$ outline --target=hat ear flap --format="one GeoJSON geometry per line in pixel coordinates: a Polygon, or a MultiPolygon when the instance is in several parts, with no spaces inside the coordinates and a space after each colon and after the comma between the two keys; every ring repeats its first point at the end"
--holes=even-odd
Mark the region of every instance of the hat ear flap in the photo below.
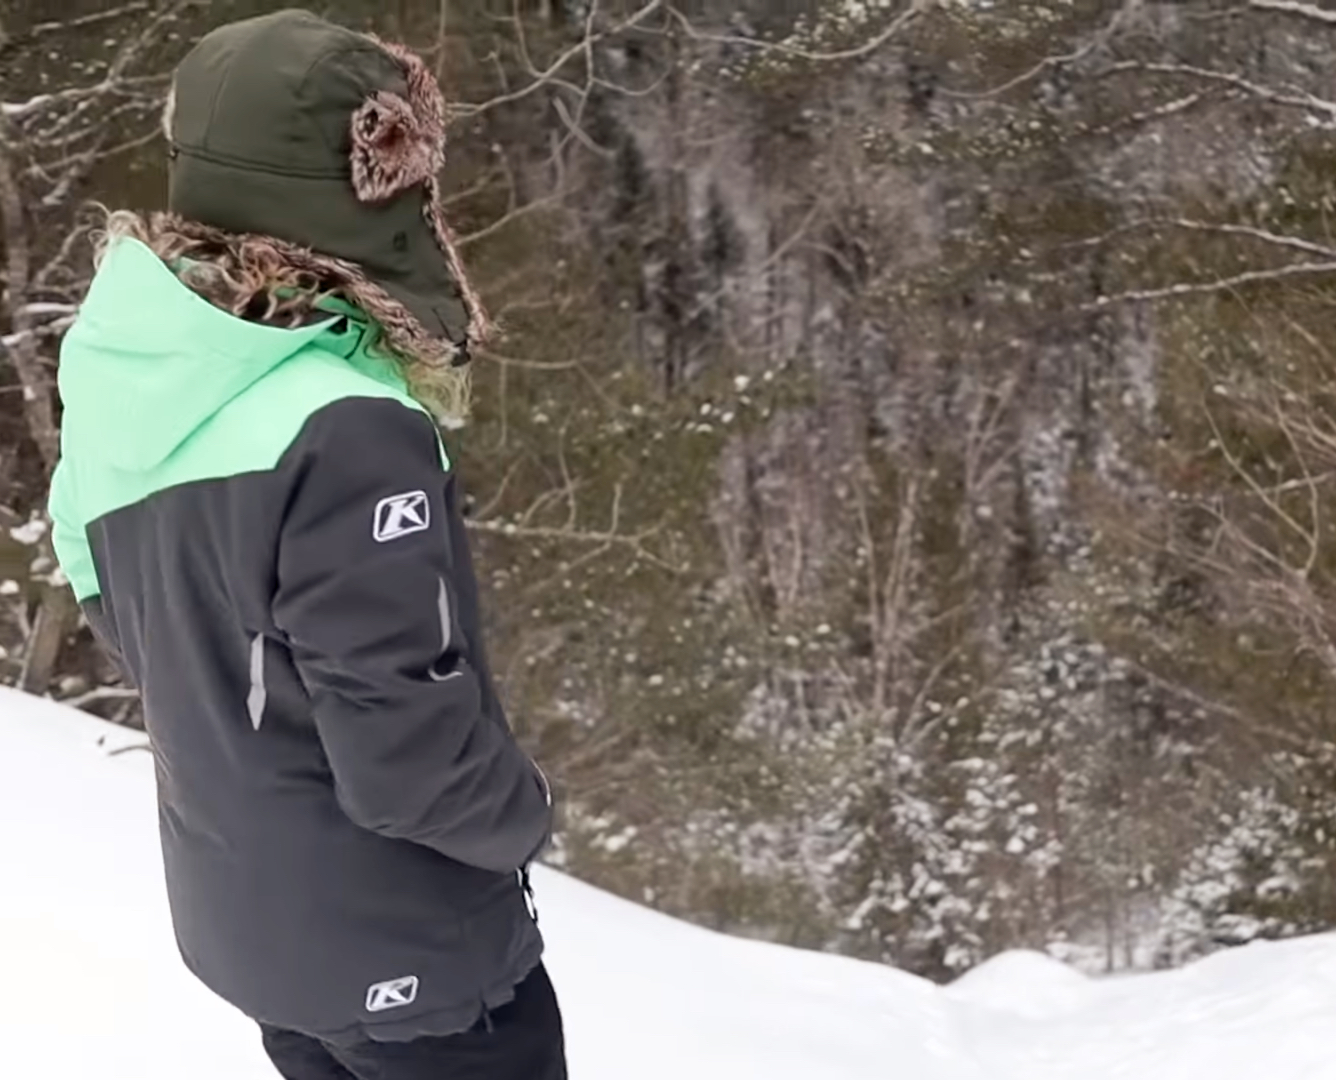
{"type": "MultiPolygon", "coordinates": [[[[437,175],[445,163],[444,102],[438,82],[421,58],[405,46],[367,36],[400,63],[406,83],[406,98],[385,91],[376,94],[359,108],[353,117],[353,183],[362,202],[383,200],[419,182],[424,185],[423,213],[469,314],[465,335],[466,344],[483,344],[492,333],[492,325],[468,278],[451,231],[442,212],[437,175]],[[400,123],[409,134],[406,152],[392,129],[400,123]]],[[[465,346],[458,355],[467,356],[465,346]]]]}
{"type": "Polygon", "coordinates": [[[354,112],[351,123],[351,161],[353,186],[358,199],[364,203],[382,202],[435,176],[436,148],[432,134],[427,131],[408,101],[393,92],[377,91],[354,112]]]}

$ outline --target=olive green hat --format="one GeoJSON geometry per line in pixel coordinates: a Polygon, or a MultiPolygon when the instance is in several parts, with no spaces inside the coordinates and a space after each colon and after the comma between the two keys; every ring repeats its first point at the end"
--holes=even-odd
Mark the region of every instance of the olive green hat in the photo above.
{"type": "Polygon", "coordinates": [[[329,23],[302,10],[286,10],[222,26],[205,36],[178,66],[164,123],[171,148],[169,209],[193,228],[265,238],[279,258],[331,280],[383,327],[392,344],[408,351],[465,363],[470,347],[487,338],[487,317],[471,287],[441,209],[437,175],[444,162],[444,106],[437,82],[419,57],[406,49],[329,23]]]}

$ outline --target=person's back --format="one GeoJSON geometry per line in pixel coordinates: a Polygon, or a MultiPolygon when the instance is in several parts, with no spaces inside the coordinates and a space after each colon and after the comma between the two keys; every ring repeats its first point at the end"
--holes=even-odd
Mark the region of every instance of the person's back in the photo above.
{"type": "Polygon", "coordinates": [[[548,838],[552,813],[546,781],[513,739],[491,685],[453,472],[423,401],[460,397],[459,365],[485,325],[440,216],[435,174],[441,160],[440,92],[415,57],[305,15],[290,11],[226,27],[205,38],[178,71],[172,115],[172,207],[180,216],[116,218],[92,289],[62,348],[63,446],[50,501],[59,558],[91,622],[140,690],[157,763],[161,826],[169,895],[183,958],[207,985],[261,1023],[271,1058],[288,1080],[443,1080],[454,1075],[552,1080],[565,1076],[560,1019],[527,895],[527,868],[548,838]]]}

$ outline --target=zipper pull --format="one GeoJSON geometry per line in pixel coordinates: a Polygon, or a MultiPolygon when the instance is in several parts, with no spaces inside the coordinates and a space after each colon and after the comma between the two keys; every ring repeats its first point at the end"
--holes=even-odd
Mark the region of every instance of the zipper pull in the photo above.
{"type": "Polygon", "coordinates": [[[535,926],[539,923],[535,896],[531,881],[529,868],[527,865],[518,872],[520,884],[525,898],[526,907],[535,926]]]}

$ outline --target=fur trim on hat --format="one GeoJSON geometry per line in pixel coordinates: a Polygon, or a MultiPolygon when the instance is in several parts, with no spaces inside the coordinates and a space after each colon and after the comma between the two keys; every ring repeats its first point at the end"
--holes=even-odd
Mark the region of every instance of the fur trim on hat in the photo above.
{"type": "Polygon", "coordinates": [[[351,160],[353,185],[360,201],[368,203],[381,202],[413,186],[426,182],[435,172],[431,143],[424,137],[419,123],[410,105],[398,95],[382,91],[376,93],[354,113],[351,126],[352,139],[351,160]]]}
{"type": "Polygon", "coordinates": [[[413,395],[443,420],[460,421],[469,415],[470,369],[454,366],[455,350],[441,339],[424,335],[418,322],[351,263],[316,254],[270,237],[231,233],[160,212],[145,217],[127,210],[108,214],[105,230],[94,234],[95,263],[99,264],[114,242],[130,237],[148,246],[176,274],[179,280],[204,300],[237,317],[292,329],[329,316],[321,301],[332,294],[355,305],[376,324],[379,334],[367,345],[374,353],[395,360],[413,395]]]}
{"type": "Polygon", "coordinates": [[[454,235],[442,212],[439,182],[434,175],[427,183],[427,196],[424,201],[424,216],[449,264],[451,274],[459,289],[461,298],[469,314],[467,336],[470,346],[485,345],[494,336],[494,327],[466,272],[458,252],[454,235]]]}
{"type": "Polygon", "coordinates": [[[431,366],[446,365],[453,361],[457,350],[450,342],[426,333],[418,320],[398,301],[367,277],[357,264],[330,256],[269,236],[232,233],[170,214],[154,215],[159,231],[190,240],[204,247],[232,252],[239,263],[274,261],[311,274],[328,291],[336,291],[363,311],[381,327],[387,342],[394,352],[410,362],[431,366]]]}
{"type": "Polygon", "coordinates": [[[182,279],[212,303],[240,317],[248,317],[257,305],[274,307],[273,282],[279,278],[291,282],[292,270],[311,282],[300,294],[287,300],[286,317],[296,326],[302,318],[319,313],[312,305],[319,296],[333,293],[352,303],[380,327],[385,350],[395,358],[415,395],[443,415],[461,417],[467,414],[467,379],[455,365],[459,351],[448,340],[428,334],[407,308],[366,277],[358,265],[265,235],[231,233],[168,213],[155,213],[146,220],[130,215],[133,227],[122,226],[116,231],[139,238],[171,266],[184,258],[224,268],[224,281],[202,288],[196,279],[182,279]]]}
{"type": "Polygon", "coordinates": [[[365,203],[381,202],[420,184],[424,186],[424,216],[460,290],[469,318],[466,334],[471,345],[481,344],[491,336],[491,326],[485,311],[464,270],[455,239],[441,211],[441,195],[437,175],[445,163],[444,101],[437,81],[421,58],[407,47],[368,35],[375,44],[393,57],[403,69],[407,85],[407,99],[386,91],[378,91],[354,112],[351,122],[353,184],[358,199],[365,203]]]}

